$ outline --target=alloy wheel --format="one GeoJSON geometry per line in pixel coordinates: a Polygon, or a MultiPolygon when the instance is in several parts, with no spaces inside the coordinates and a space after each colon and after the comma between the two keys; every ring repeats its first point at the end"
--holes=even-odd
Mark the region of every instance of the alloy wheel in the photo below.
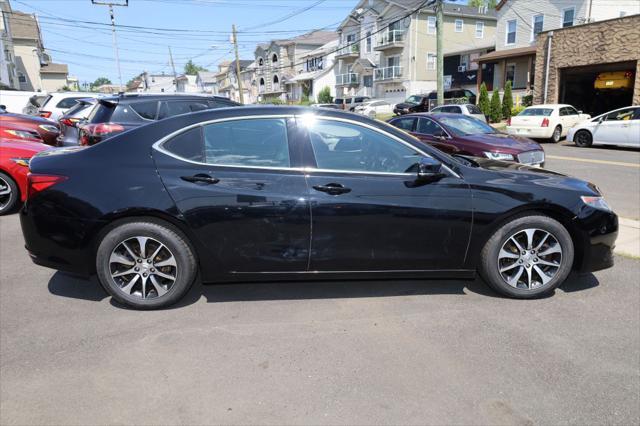
{"type": "Polygon", "coordinates": [[[561,131],[560,127],[556,127],[554,130],[553,137],[553,141],[555,142],[559,142],[561,137],[561,131]]]}
{"type": "Polygon", "coordinates": [[[109,259],[109,267],[111,278],[121,291],[127,295],[143,299],[150,299],[162,296],[169,292],[176,280],[178,269],[176,259],[168,247],[157,240],[149,237],[135,236],[119,243],[112,252],[109,259]]]}
{"type": "Polygon", "coordinates": [[[0,212],[7,208],[11,202],[13,194],[12,193],[11,187],[7,181],[2,177],[0,175],[0,212]]]}
{"type": "Polygon", "coordinates": [[[557,274],[562,264],[562,249],[556,237],[548,231],[530,228],[519,231],[507,239],[498,254],[498,269],[503,280],[510,286],[518,289],[533,290],[549,283],[557,274]]]}

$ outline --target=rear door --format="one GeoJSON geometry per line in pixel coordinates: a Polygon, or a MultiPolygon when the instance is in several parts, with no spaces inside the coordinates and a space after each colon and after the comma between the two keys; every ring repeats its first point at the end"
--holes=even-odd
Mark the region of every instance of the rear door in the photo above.
{"type": "Polygon", "coordinates": [[[309,146],[306,171],[312,212],[312,232],[310,270],[325,272],[367,272],[455,270],[463,267],[470,234],[472,213],[470,189],[464,181],[452,173],[436,182],[416,186],[414,169],[423,154],[412,146],[391,135],[364,124],[341,119],[319,118],[305,121],[306,139],[309,146]]]}
{"type": "Polygon", "coordinates": [[[299,159],[293,146],[291,119],[284,117],[266,118],[255,117],[247,119],[227,119],[194,127],[166,141],[157,144],[153,154],[160,176],[181,214],[187,222],[201,245],[207,249],[209,257],[200,260],[221,273],[275,272],[297,272],[306,271],[308,264],[310,237],[310,209],[304,173],[297,167],[299,159]]]}

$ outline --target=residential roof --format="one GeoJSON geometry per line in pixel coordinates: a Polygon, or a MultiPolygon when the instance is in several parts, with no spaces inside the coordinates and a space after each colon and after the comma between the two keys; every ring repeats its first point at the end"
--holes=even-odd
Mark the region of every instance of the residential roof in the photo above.
{"type": "Polygon", "coordinates": [[[68,65],[66,64],[50,63],[46,65],[45,65],[40,68],[40,73],[43,74],[50,74],[54,73],[59,74],[68,74],[68,65]]]}
{"type": "Polygon", "coordinates": [[[302,56],[302,59],[306,58],[310,58],[323,55],[329,52],[334,51],[338,46],[339,42],[340,41],[336,38],[332,40],[302,56]]]}
{"type": "Polygon", "coordinates": [[[200,71],[197,73],[197,77],[204,83],[214,83],[217,82],[215,78],[216,74],[215,72],[205,71],[200,71]]]}
{"type": "Polygon", "coordinates": [[[508,58],[520,56],[536,55],[536,46],[526,46],[528,47],[515,48],[503,50],[495,51],[486,54],[481,56],[476,60],[479,62],[486,62],[492,60],[508,58]]]}
{"type": "Polygon", "coordinates": [[[12,11],[9,15],[9,23],[11,30],[12,38],[19,39],[40,40],[40,34],[37,20],[34,15],[17,11],[12,11]]]}
{"type": "Polygon", "coordinates": [[[271,43],[284,46],[295,44],[304,44],[321,46],[329,42],[338,38],[338,34],[333,31],[325,31],[317,30],[289,39],[279,39],[273,40],[269,43],[262,43],[257,45],[256,49],[260,48],[264,50],[268,48],[271,43]]]}
{"type": "MultiPolygon", "coordinates": [[[[241,70],[244,69],[250,65],[255,61],[253,60],[239,60],[239,62],[241,70]]],[[[236,62],[234,59],[229,65],[229,66],[235,73],[236,62]]]]}

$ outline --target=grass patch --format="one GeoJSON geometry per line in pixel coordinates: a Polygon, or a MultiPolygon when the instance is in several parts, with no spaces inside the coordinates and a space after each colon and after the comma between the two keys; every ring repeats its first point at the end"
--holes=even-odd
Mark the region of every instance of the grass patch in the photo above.
{"type": "Polygon", "coordinates": [[[385,122],[395,116],[395,114],[391,113],[387,114],[377,114],[376,119],[385,122]]]}

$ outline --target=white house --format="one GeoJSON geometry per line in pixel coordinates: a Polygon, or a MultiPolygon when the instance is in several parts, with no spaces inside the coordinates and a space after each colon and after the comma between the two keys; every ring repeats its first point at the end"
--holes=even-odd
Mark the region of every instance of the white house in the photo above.
{"type": "Polygon", "coordinates": [[[188,75],[184,74],[177,77],[177,93],[200,93],[197,83],[196,84],[197,76],[195,75],[188,75]]]}
{"type": "Polygon", "coordinates": [[[196,84],[198,87],[199,92],[217,95],[216,73],[207,71],[198,71],[196,78],[196,84]]]}
{"type": "Polygon", "coordinates": [[[336,77],[334,70],[336,51],[339,40],[335,39],[301,57],[301,61],[305,63],[298,74],[289,79],[291,87],[290,91],[291,95],[290,100],[296,101],[300,101],[306,93],[310,100],[318,101],[318,93],[325,87],[329,87],[331,92],[332,97],[335,97],[335,91],[336,77]]]}
{"type": "Polygon", "coordinates": [[[144,92],[159,93],[176,93],[176,85],[175,80],[173,75],[159,74],[151,74],[144,72],[141,77],[143,82],[144,89],[143,90],[144,92]]]}

